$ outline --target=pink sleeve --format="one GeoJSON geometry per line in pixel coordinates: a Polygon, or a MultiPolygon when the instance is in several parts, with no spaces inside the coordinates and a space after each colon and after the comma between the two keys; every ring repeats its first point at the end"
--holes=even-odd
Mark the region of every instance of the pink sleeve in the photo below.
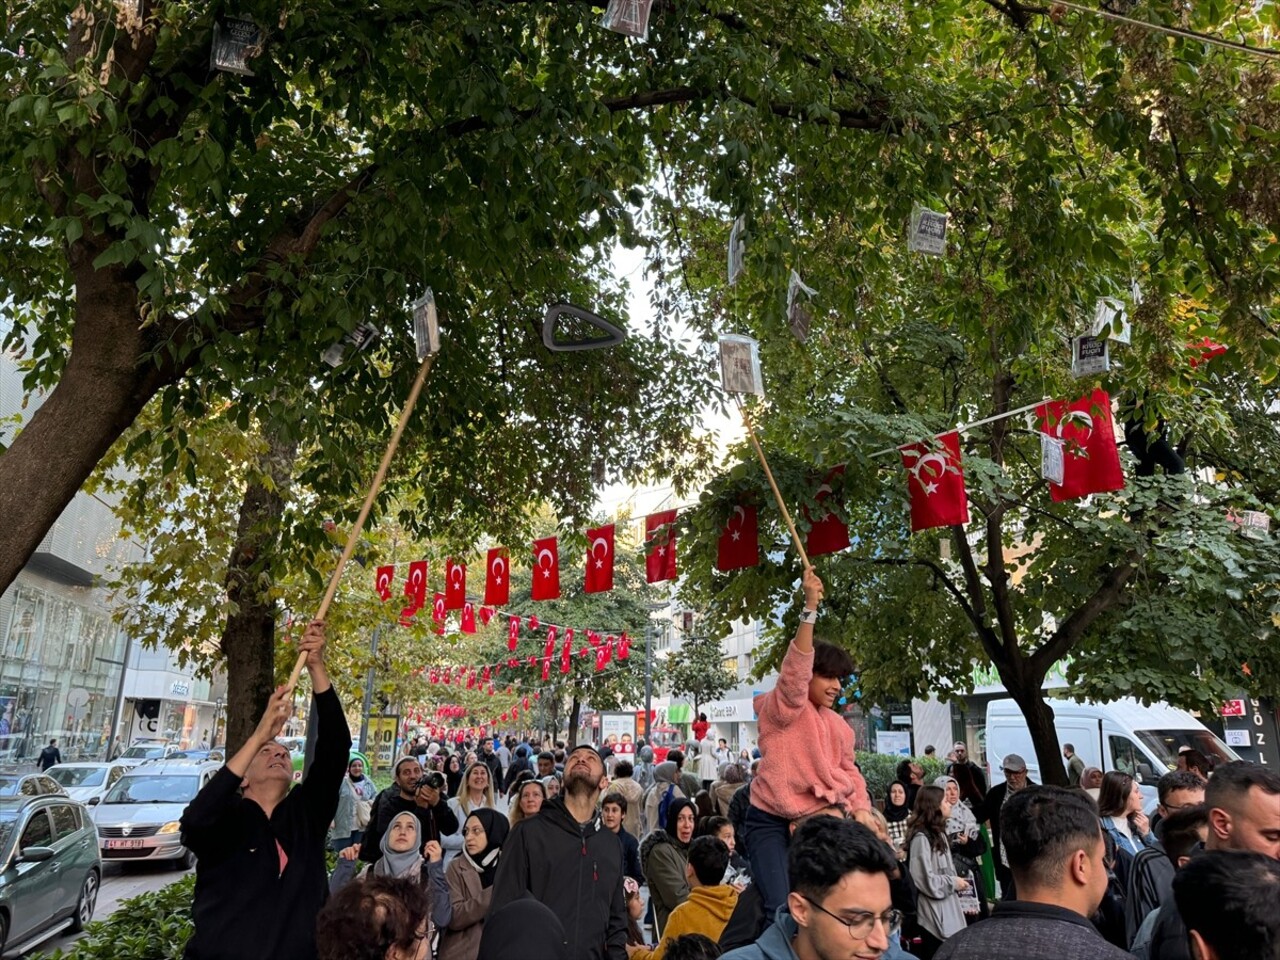
{"type": "Polygon", "coordinates": [[[793,641],[782,661],[778,679],[775,687],[776,699],[780,713],[785,715],[801,709],[808,700],[809,685],[813,675],[814,652],[810,652],[806,654],[798,650],[793,641]]]}

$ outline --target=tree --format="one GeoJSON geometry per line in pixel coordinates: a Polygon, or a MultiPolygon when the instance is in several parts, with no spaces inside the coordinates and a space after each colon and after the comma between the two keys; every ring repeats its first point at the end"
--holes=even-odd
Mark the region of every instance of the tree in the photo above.
{"type": "Polygon", "coordinates": [[[695,718],[702,704],[718,698],[737,684],[737,676],[725,669],[721,640],[709,634],[701,636],[687,637],[678,649],[667,659],[664,671],[672,695],[687,697],[693,700],[695,718]]]}

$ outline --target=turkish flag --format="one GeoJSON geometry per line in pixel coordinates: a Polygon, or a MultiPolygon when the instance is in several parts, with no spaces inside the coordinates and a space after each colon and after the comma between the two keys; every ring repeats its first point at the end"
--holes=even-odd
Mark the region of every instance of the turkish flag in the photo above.
{"type": "Polygon", "coordinates": [[[614,524],[605,526],[587,531],[587,549],[585,575],[585,593],[589,594],[609,591],[613,589],[615,530],[614,524]]]}
{"type": "Polygon", "coordinates": [[[655,583],[673,579],[677,576],[676,553],[675,509],[648,515],[645,519],[646,565],[646,575],[648,583],[655,583]]]}
{"type": "Polygon", "coordinates": [[[559,580],[557,539],[553,536],[533,541],[533,575],[531,595],[533,601],[558,599],[561,595],[559,580]]]}
{"type": "Polygon", "coordinates": [[[1062,401],[1055,401],[1036,407],[1040,431],[1063,440],[1063,484],[1049,484],[1053,502],[1067,501],[1091,494],[1122,489],[1125,483],[1115,438],[1111,409],[1111,400],[1107,392],[1099,388],[1090,395],[1068,404],[1062,401]]]}
{"type": "Polygon", "coordinates": [[[446,562],[445,605],[446,610],[461,610],[466,602],[465,595],[466,565],[450,557],[446,562]]]}
{"type": "Polygon", "coordinates": [[[622,632],[620,640],[617,649],[617,653],[618,659],[627,659],[629,655],[631,640],[625,632],[622,632]]]}
{"type": "Polygon", "coordinates": [[[427,585],[428,565],[426,559],[410,563],[408,572],[403,591],[405,596],[410,597],[410,605],[404,608],[401,613],[402,619],[410,618],[425,605],[425,598],[427,585]]]}
{"type": "Polygon", "coordinates": [[[730,514],[718,542],[716,568],[723,572],[754,566],[758,563],[758,514],[756,506],[746,506],[736,505],[730,514]]]}
{"type": "Polygon", "coordinates": [[[572,647],[574,636],[574,631],[571,627],[566,629],[564,636],[564,642],[561,654],[561,662],[560,669],[562,673],[568,673],[570,669],[570,660],[572,653],[572,647]]]}
{"type": "Polygon", "coordinates": [[[912,532],[938,527],[965,524],[969,519],[966,491],[959,444],[959,432],[953,431],[937,438],[937,442],[925,442],[900,448],[903,465],[907,469],[912,532]]]}
{"type": "Polygon", "coordinates": [[[509,626],[508,645],[509,651],[514,651],[518,643],[521,619],[518,615],[509,617],[509,626]]]}
{"type": "Polygon", "coordinates": [[[476,634],[476,621],[474,605],[469,602],[465,602],[462,610],[461,621],[461,632],[471,634],[476,634]]]}
{"type": "MultiPolygon", "coordinates": [[[[823,507],[824,515],[814,522],[807,506],[803,512],[811,524],[806,540],[806,552],[811,557],[833,553],[847,548],[850,544],[850,540],[847,527],[835,513],[825,512],[827,508],[823,507]]],[[[840,465],[829,472],[815,494],[816,502],[821,506],[833,493],[832,483],[838,481],[843,475],[845,469],[844,465],[840,465]]]]}
{"type": "Polygon", "coordinates": [[[445,631],[446,614],[445,605],[444,594],[438,592],[434,594],[433,603],[433,620],[436,624],[436,628],[435,632],[439,635],[443,635],[445,631]]]}
{"type": "Polygon", "coordinates": [[[385,602],[390,599],[392,591],[391,586],[393,581],[395,568],[392,564],[385,566],[379,566],[376,571],[375,588],[376,592],[381,600],[385,602]]]}
{"type": "Polygon", "coordinates": [[[510,587],[509,578],[509,558],[507,549],[503,547],[489,549],[487,560],[487,572],[485,594],[485,605],[502,607],[508,604],[510,587]]]}

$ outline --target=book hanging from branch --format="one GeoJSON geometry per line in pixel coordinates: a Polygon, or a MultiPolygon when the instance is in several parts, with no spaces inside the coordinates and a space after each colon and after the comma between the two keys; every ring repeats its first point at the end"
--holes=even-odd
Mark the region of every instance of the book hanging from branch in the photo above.
{"type": "Polygon", "coordinates": [[[946,252],[946,237],[949,215],[931,210],[914,203],[911,217],[908,243],[909,251],[942,257],[946,252]]]}
{"type": "Polygon", "coordinates": [[[1059,485],[1063,484],[1065,467],[1063,440],[1045,433],[1040,432],[1041,450],[1041,477],[1053,483],[1059,485]]]}
{"type": "Polygon", "coordinates": [[[1098,338],[1113,340],[1128,345],[1131,341],[1131,325],[1127,308],[1123,301],[1110,297],[1097,298],[1091,335],[1098,338]]]}
{"type": "Polygon", "coordinates": [[[347,356],[362,352],[380,337],[381,332],[373,323],[366,322],[360,324],[344,336],[342,340],[330,346],[322,355],[322,360],[332,367],[337,367],[345,360],[347,356]]]}
{"type": "Polygon", "coordinates": [[[601,21],[601,26],[614,32],[642,40],[648,40],[648,25],[653,0],[609,0],[604,16],[601,21]]]}
{"type": "Polygon", "coordinates": [[[414,301],[411,307],[417,360],[422,361],[429,355],[439,353],[440,345],[437,310],[432,289],[428,287],[423,296],[414,301]]]}
{"type": "Polygon", "coordinates": [[[1108,340],[1092,336],[1080,336],[1072,339],[1072,375],[1077,378],[1092,376],[1106,372],[1110,369],[1108,346],[1108,340]]]}
{"type": "Polygon", "coordinates": [[[736,334],[725,334],[720,337],[719,343],[723,389],[728,393],[739,394],[751,394],[763,397],[764,391],[758,344],[756,340],[748,336],[736,334]]]}
{"type": "Polygon", "coordinates": [[[746,234],[746,218],[744,214],[735,220],[731,229],[728,248],[728,281],[730,285],[735,284],[743,269],[745,256],[746,234]]]}
{"type": "Polygon", "coordinates": [[[808,299],[816,295],[815,291],[804,283],[797,271],[793,269],[790,273],[787,297],[787,318],[792,333],[800,343],[805,343],[809,335],[811,324],[811,315],[808,305],[808,299]],[[804,300],[800,297],[804,293],[804,300]]]}
{"type": "Polygon", "coordinates": [[[263,53],[264,41],[263,31],[251,20],[239,18],[226,18],[214,21],[210,63],[211,69],[234,73],[245,76],[255,76],[253,71],[247,62],[263,53]]]}

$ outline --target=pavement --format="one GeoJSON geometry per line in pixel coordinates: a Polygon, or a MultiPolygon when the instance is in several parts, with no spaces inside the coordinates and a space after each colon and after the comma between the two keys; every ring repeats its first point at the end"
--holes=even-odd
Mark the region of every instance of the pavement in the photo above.
{"type": "MultiPolygon", "coordinates": [[[[119,909],[120,901],[162,888],[180,879],[190,871],[177,871],[167,862],[125,864],[115,863],[104,863],[102,884],[93,919],[97,921],[106,919],[119,909]]],[[[82,935],[68,932],[47,940],[33,948],[25,956],[32,957],[44,953],[52,953],[55,949],[69,950],[82,935]]]]}

